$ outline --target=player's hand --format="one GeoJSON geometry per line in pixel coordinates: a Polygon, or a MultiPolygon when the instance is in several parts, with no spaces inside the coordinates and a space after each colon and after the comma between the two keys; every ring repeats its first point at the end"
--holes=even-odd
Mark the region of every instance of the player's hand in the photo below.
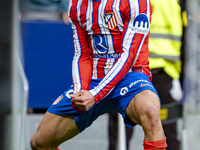
{"type": "Polygon", "coordinates": [[[95,104],[95,100],[93,96],[90,91],[82,90],[74,94],[70,95],[73,99],[73,104],[79,109],[83,111],[87,111],[95,104]]]}

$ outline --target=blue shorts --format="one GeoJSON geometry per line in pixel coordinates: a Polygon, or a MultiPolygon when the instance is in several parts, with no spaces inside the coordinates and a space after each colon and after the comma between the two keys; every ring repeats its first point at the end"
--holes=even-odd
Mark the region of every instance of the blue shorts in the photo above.
{"type": "MultiPolygon", "coordinates": [[[[115,87],[105,98],[94,104],[94,106],[84,113],[77,113],[74,109],[71,104],[71,98],[69,95],[73,93],[73,87],[71,87],[56,99],[53,104],[49,107],[48,112],[59,115],[66,116],[75,116],[75,121],[78,127],[80,132],[81,132],[92,124],[94,120],[98,118],[101,114],[107,113],[111,111],[118,111],[122,116],[126,125],[130,127],[135,125],[135,123],[130,120],[126,115],[126,108],[129,103],[134,96],[144,90],[150,90],[157,94],[158,95],[153,85],[149,80],[148,76],[142,73],[135,72],[131,72],[126,75],[115,87]]],[[[92,79],[90,87],[91,89],[98,84],[101,80],[102,79],[92,79]]]]}

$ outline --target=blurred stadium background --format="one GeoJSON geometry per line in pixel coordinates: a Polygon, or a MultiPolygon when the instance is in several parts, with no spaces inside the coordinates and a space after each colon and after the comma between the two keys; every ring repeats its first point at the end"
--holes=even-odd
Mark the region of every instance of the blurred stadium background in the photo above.
{"type": "MultiPolygon", "coordinates": [[[[71,78],[71,58],[73,50],[71,35],[72,33],[70,25],[66,25],[61,22],[38,22],[20,21],[19,3],[18,0],[7,0],[3,6],[1,3],[0,16],[1,28],[0,62],[1,60],[0,84],[0,149],[5,150],[30,150],[29,141],[42,117],[45,114],[40,112],[48,107],[57,97],[62,92],[72,83],[66,79],[71,78]],[[33,113],[31,108],[36,108],[33,113]],[[12,10],[11,12],[7,10],[12,10]]],[[[182,150],[199,150],[200,144],[200,68],[200,0],[187,1],[187,10],[189,22],[186,32],[186,41],[185,45],[187,50],[186,55],[184,87],[184,108],[183,119],[179,119],[179,128],[182,133],[178,136],[182,141],[182,150]]],[[[91,127],[81,134],[60,146],[61,149],[74,150],[106,150],[108,145],[108,137],[107,132],[108,118],[107,113],[97,119],[91,127]]],[[[142,150],[143,135],[141,127],[136,126],[133,137],[131,141],[131,149],[138,150],[142,150]]]]}

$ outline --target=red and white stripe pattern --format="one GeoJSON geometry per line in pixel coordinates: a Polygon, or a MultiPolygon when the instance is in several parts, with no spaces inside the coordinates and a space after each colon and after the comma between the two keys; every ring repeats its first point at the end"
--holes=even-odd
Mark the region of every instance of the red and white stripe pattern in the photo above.
{"type": "MultiPolygon", "coordinates": [[[[150,71],[148,64],[149,51],[148,50],[148,38],[149,34],[143,33],[138,33],[133,31],[133,25],[134,19],[141,14],[145,14],[150,21],[151,8],[150,10],[150,0],[101,0],[97,1],[91,0],[70,0],[70,6],[69,15],[71,19],[72,23],[72,27],[74,31],[74,41],[75,55],[74,55],[72,71],[73,75],[73,80],[75,87],[75,93],[81,89],[89,89],[90,80],[93,79],[102,78],[102,81],[94,89],[90,90],[94,97],[96,101],[98,101],[105,97],[126,74],[129,70],[134,69],[142,68],[148,76],[150,71]],[[101,56],[96,58],[92,57],[91,58],[92,54],[98,54],[92,45],[93,45],[92,40],[94,34],[106,37],[108,41],[107,50],[105,54],[114,54],[118,53],[121,54],[119,58],[102,58],[101,56]],[[107,20],[104,19],[108,16],[107,20]]],[[[98,44],[102,44],[100,40],[98,44]]]]}

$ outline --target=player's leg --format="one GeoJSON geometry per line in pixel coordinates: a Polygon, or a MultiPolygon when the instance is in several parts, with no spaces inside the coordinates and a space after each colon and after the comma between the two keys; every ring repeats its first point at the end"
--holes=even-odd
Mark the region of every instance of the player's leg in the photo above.
{"type": "Polygon", "coordinates": [[[36,132],[31,139],[31,142],[30,142],[32,150],[56,150],[56,149],[60,144],[69,139],[73,137],[79,133],[79,131],[73,117],[69,117],[57,115],[47,112],[44,116],[38,127],[36,132]]]}
{"type": "Polygon", "coordinates": [[[153,92],[149,90],[145,90],[135,95],[135,96],[131,101],[127,107],[126,112],[127,116],[135,123],[141,125],[143,129],[145,134],[144,145],[144,149],[152,149],[156,148],[161,150],[165,150],[166,146],[166,141],[164,132],[162,126],[160,118],[160,102],[158,96],[153,92]]]}

